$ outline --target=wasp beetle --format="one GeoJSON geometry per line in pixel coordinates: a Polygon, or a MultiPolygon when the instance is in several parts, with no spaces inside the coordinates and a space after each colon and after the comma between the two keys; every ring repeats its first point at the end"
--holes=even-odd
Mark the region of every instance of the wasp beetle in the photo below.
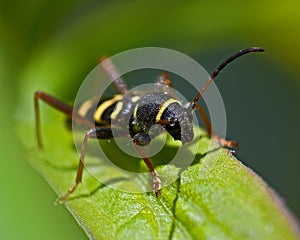
{"type": "MultiPolygon", "coordinates": [[[[257,47],[252,47],[240,51],[226,59],[211,75],[195,97],[188,105],[184,105],[174,96],[169,93],[159,93],[155,92],[146,93],[142,95],[126,95],[128,91],[126,84],[121,77],[109,58],[103,60],[101,66],[112,82],[117,91],[117,94],[107,99],[102,99],[96,101],[91,99],[81,105],[79,109],[75,109],[67,104],[44,92],[38,90],[34,94],[34,101],[37,141],[39,148],[43,147],[40,129],[40,119],[39,100],[43,101],[62,112],[75,121],[82,124],[91,129],[86,132],[83,140],[79,163],[75,182],[69,189],[66,194],[58,200],[62,203],[67,200],[70,194],[74,192],[81,180],[84,166],[84,160],[88,139],[110,139],[114,137],[111,125],[112,119],[120,119],[120,121],[126,117],[129,117],[129,134],[136,149],[140,156],[148,167],[153,179],[153,190],[156,196],[159,196],[160,181],[153,166],[151,159],[146,156],[138,146],[144,146],[150,143],[149,129],[155,124],[161,125],[174,139],[182,142],[182,144],[189,142],[193,139],[192,111],[197,109],[205,125],[208,135],[212,137],[212,129],[209,119],[203,109],[197,103],[208,86],[225,66],[240,56],[253,52],[263,52],[264,49],[257,47]]],[[[157,84],[168,88],[172,88],[172,83],[167,73],[163,72],[159,78],[157,84]]],[[[238,146],[236,142],[223,139],[213,135],[218,139],[222,146],[229,147],[233,147],[238,146]]]]}

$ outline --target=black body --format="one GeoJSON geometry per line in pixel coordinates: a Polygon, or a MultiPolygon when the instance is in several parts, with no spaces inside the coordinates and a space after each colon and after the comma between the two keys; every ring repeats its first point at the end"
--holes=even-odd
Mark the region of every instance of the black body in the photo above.
{"type": "MultiPolygon", "coordinates": [[[[106,126],[107,127],[112,125],[116,130],[120,126],[126,126],[129,130],[130,137],[137,142],[138,145],[146,145],[150,143],[149,131],[152,126],[156,124],[163,126],[166,131],[176,140],[180,141],[183,143],[190,142],[194,137],[192,122],[193,118],[191,112],[187,111],[187,109],[183,107],[181,103],[169,94],[161,93],[150,93],[143,96],[127,95],[119,100],[117,101],[113,101],[116,95],[110,98],[102,99],[97,103],[96,102],[87,109],[85,116],[95,122],[96,127],[106,126]],[[96,117],[93,113],[98,109],[104,105],[107,107],[101,110],[102,114],[96,117]]],[[[106,135],[111,136],[111,131],[108,131],[106,135]]],[[[151,138],[153,135],[161,133],[160,131],[152,134],[151,138]]]]}

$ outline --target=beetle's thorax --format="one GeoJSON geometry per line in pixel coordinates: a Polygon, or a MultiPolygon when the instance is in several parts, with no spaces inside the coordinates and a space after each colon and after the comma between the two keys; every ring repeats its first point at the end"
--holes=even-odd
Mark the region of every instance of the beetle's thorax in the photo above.
{"type": "Polygon", "coordinates": [[[194,133],[193,135],[192,117],[191,113],[184,108],[180,102],[169,94],[157,93],[153,93],[142,96],[136,104],[132,115],[129,124],[129,130],[131,137],[138,133],[144,133],[149,134],[149,130],[154,124],[158,124],[164,127],[170,134],[175,140],[179,140],[183,143],[189,142],[193,139],[194,133]]]}

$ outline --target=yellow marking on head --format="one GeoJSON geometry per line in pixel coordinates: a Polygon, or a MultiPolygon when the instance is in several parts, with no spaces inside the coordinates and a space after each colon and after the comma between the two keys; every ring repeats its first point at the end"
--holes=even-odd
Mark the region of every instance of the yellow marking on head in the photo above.
{"type": "Polygon", "coordinates": [[[122,99],[122,95],[115,95],[113,98],[103,102],[103,103],[99,105],[94,114],[94,120],[98,122],[101,122],[101,117],[105,110],[113,104],[122,99]]]}
{"type": "Polygon", "coordinates": [[[121,101],[117,103],[116,106],[111,115],[111,119],[115,119],[118,114],[119,114],[123,107],[123,101],[122,103],[121,101]]]}
{"type": "Polygon", "coordinates": [[[80,107],[78,110],[78,114],[83,117],[85,117],[90,109],[91,109],[91,107],[97,103],[98,99],[96,96],[95,98],[93,98],[84,102],[80,107]]]}
{"type": "Polygon", "coordinates": [[[180,102],[178,100],[171,98],[169,99],[164,103],[160,106],[159,110],[156,116],[156,122],[159,122],[161,119],[163,113],[167,108],[170,104],[175,103],[179,103],[180,105],[180,102]]]}

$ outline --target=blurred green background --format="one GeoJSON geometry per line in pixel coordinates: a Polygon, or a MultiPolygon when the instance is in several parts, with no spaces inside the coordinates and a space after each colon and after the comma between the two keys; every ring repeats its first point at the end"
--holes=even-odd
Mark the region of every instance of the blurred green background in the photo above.
{"type": "MultiPolygon", "coordinates": [[[[55,194],[43,179],[26,161],[26,151],[20,142],[14,130],[14,125],[19,121],[33,122],[32,97],[34,90],[42,89],[70,102],[73,99],[81,82],[90,70],[97,65],[99,57],[105,55],[112,55],[131,48],[153,46],[170,48],[184,53],[195,59],[210,72],[224,59],[237,50],[251,46],[260,46],[268,50],[264,54],[247,56],[234,63],[222,73],[216,82],[222,95],[226,107],[228,122],[228,137],[237,140],[241,147],[237,154],[240,160],[256,172],[279,193],[296,216],[300,217],[300,159],[299,155],[300,137],[300,44],[300,1],[253,1],[245,3],[241,1],[211,1],[204,3],[200,1],[111,1],[81,0],[47,1],[2,1],[0,3],[0,71],[1,133],[0,144],[1,168],[0,229],[1,239],[82,239],[87,238],[75,221],[63,206],[54,206],[55,194]]],[[[27,137],[33,142],[34,134],[27,137]]]]}

